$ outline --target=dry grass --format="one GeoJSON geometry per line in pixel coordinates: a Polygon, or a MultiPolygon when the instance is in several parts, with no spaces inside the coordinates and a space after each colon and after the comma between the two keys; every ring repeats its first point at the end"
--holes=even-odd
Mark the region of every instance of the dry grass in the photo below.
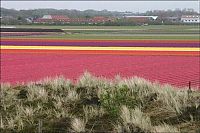
{"type": "Polygon", "coordinates": [[[26,84],[20,84],[13,86],[7,83],[5,84],[1,84],[0,95],[0,132],[10,132],[13,130],[20,132],[38,132],[38,122],[42,121],[43,131],[50,132],[57,130],[61,132],[100,132],[104,131],[119,132],[170,132],[199,131],[200,129],[198,123],[200,123],[200,119],[199,115],[200,109],[200,94],[199,90],[191,90],[190,93],[187,89],[176,88],[169,85],[161,85],[158,83],[152,83],[141,78],[135,77],[127,79],[123,79],[118,75],[112,81],[101,77],[96,77],[87,72],[81,76],[77,83],[73,83],[69,80],[61,76],[54,78],[47,78],[43,80],[26,84]]]}
{"type": "Polygon", "coordinates": [[[135,132],[138,130],[131,130],[129,127],[134,125],[135,127],[139,128],[143,131],[146,132],[151,130],[152,128],[151,122],[150,118],[143,113],[140,108],[136,108],[131,110],[126,107],[127,106],[122,106],[121,109],[121,114],[120,116],[122,120],[123,125],[127,131],[131,132],[135,132]]]}
{"type": "Polygon", "coordinates": [[[83,120],[78,118],[74,118],[72,121],[71,125],[73,130],[73,131],[78,132],[85,132],[86,131],[85,126],[86,126],[86,122],[83,120]]]}
{"type": "Polygon", "coordinates": [[[172,133],[178,133],[181,131],[179,129],[173,126],[167,125],[168,124],[164,124],[154,127],[154,130],[153,128],[152,132],[161,133],[165,132],[172,133]]]}

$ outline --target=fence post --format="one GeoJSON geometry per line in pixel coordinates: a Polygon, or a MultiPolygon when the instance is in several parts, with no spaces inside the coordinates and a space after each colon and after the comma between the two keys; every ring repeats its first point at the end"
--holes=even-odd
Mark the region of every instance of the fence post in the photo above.
{"type": "Polygon", "coordinates": [[[191,81],[189,81],[189,90],[191,90],[191,81]]]}
{"type": "Polygon", "coordinates": [[[42,120],[39,120],[38,127],[38,133],[42,133],[42,120]]]}
{"type": "Polygon", "coordinates": [[[190,98],[190,93],[192,92],[191,87],[191,81],[189,81],[189,85],[188,92],[188,98],[190,98]]]}

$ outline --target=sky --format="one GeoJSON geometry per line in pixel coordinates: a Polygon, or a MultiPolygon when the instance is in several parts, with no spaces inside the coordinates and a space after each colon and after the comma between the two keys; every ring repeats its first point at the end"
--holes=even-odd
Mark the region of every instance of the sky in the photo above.
{"type": "Polygon", "coordinates": [[[187,8],[191,8],[198,12],[199,12],[199,6],[200,6],[198,1],[1,1],[1,7],[11,9],[18,9],[16,10],[25,9],[32,9],[45,8],[64,9],[70,9],[85,10],[90,9],[99,10],[103,10],[105,9],[111,11],[122,11],[141,12],[145,12],[149,10],[166,10],[171,9],[173,10],[177,8],[182,9],[187,8]]]}

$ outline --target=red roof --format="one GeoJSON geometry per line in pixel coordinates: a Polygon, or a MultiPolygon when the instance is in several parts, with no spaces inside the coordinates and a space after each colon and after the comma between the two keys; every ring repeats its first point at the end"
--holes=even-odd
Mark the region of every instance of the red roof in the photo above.
{"type": "Polygon", "coordinates": [[[51,15],[52,19],[55,20],[68,20],[69,18],[65,16],[61,15],[62,16],[55,15],[51,15]]]}
{"type": "Polygon", "coordinates": [[[39,18],[36,20],[34,21],[37,22],[41,23],[52,22],[82,22],[80,23],[87,22],[92,22],[96,23],[100,22],[98,23],[109,21],[114,19],[112,19],[100,16],[94,17],[89,19],[85,18],[71,18],[61,15],[62,16],[54,15],[49,16],[52,18],[39,18]]]}
{"type": "Polygon", "coordinates": [[[51,18],[39,18],[36,20],[34,21],[37,22],[69,22],[70,20],[71,19],[67,17],[62,15],[61,16],[55,15],[51,15],[51,18]]]}

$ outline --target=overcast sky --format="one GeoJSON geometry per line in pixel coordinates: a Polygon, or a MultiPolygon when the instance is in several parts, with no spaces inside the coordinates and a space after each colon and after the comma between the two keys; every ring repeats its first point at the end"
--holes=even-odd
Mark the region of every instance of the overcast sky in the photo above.
{"type": "Polygon", "coordinates": [[[181,9],[188,8],[192,8],[196,11],[199,12],[199,2],[197,1],[145,1],[141,2],[137,1],[105,1],[57,1],[1,1],[1,7],[7,8],[11,9],[11,8],[19,10],[22,9],[32,9],[45,8],[64,9],[71,9],[84,10],[91,9],[98,10],[102,10],[106,9],[110,11],[123,11],[140,12],[144,12],[148,10],[164,10],[171,9],[173,10],[177,8],[181,9]]]}

